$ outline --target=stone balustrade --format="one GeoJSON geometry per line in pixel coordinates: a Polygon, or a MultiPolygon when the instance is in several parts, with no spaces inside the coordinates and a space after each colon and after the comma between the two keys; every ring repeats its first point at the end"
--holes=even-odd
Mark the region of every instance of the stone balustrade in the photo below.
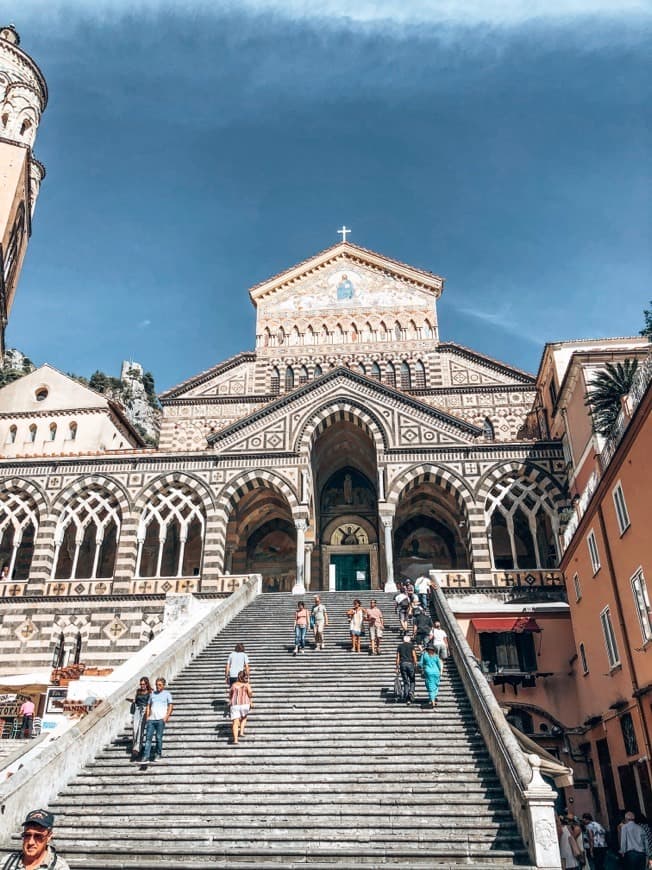
{"type": "Polygon", "coordinates": [[[559,870],[561,863],[555,820],[555,792],[543,780],[540,773],[541,759],[535,754],[526,755],[521,749],[465,637],[440,587],[434,586],[434,592],[437,612],[442,625],[449,638],[449,648],[472,706],[478,727],[487,746],[533,865],[538,870],[559,870]]]}

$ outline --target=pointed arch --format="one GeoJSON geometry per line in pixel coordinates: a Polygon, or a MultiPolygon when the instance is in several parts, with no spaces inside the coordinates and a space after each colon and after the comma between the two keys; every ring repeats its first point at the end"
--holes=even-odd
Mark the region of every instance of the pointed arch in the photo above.
{"type": "Polygon", "coordinates": [[[295,378],[294,371],[291,365],[287,365],[285,371],[285,377],[284,381],[285,391],[289,391],[293,389],[295,385],[295,378]]]}
{"type": "Polygon", "coordinates": [[[287,501],[293,511],[298,508],[299,500],[292,484],[280,475],[264,469],[255,469],[233,477],[223,488],[218,503],[218,510],[228,516],[234,506],[247,494],[257,487],[267,487],[278,491],[287,501]]]}
{"type": "Polygon", "coordinates": [[[392,388],[396,388],[396,371],[394,365],[390,360],[385,363],[385,383],[392,388]]]}
{"type": "Polygon", "coordinates": [[[414,365],[414,389],[426,389],[426,377],[425,366],[421,360],[417,360],[414,365]]]}
{"type": "Polygon", "coordinates": [[[55,552],[53,562],[52,577],[58,579],[92,579],[113,577],[117,548],[122,522],[122,510],[117,494],[119,488],[109,489],[100,481],[94,481],[84,487],[74,485],[70,487],[57,520],[54,535],[55,552]]]}
{"type": "Polygon", "coordinates": [[[314,373],[313,377],[316,378],[321,377],[323,373],[322,367],[320,364],[316,364],[314,369],[314,373]]]}
{"type": "Polygon", "coordinates": [[[495,469],[483,482],[485,520],[493,565],[496,570],[543,569],[556,567],[559,555],[557,537],[559,525],[558,506],[563,497],[549,476],[531,466],[520,466],[516,463],[510,463],[512,468],[495,469]],[[556,500],[554,495],[559,495],[560,499],[556,500]]]}
{"type": "Polygon", "coordinates": [[[273,395],[278,395],[280,392],[280,374],[279,370],[277,366],[273,366],[271,370],[270,379],[270,393],[273,395]]]}
{"type": "Polygon", "coordinates": [[[381,380],[381,370],[379,365],[375,360],[371,366],[370,373],[371,377],[379,381],[381,380]]]}
{"type": "Polygon", "coordinates": [[[8,568],[7,577],[13,580],[28,580],[34,549],[34,542],[39,526],[40,515],[36,499],[28,489],[9,482],[4,483],[0,493],[0,568],[8,568]]]}
{"type": "Polygon", "coordinates": [[[309,378],[308,371],[305,365],[302,365],[299,370],[298,381],[298,385],[300,386],[304,384],[308,383],[309,378]]]}
{"type": "Polygon", "coordinates": [[[294,446],[296,451],[302,455],[308,455],[314,443],[320,434],[330,426],[342,421],[348,421],[361,428],[369,435],[379,452],[385,450],[389,443],[389,438],[384,426],[377,417],[366,408],[356,402],[341,400],[337,400],[310,412],[298,429],[298,434],[294,446]]]}
{"type": "Polygon", "coordinates": [[[400,369],[400,383],[401,389],[406,390],[410,390],[412,385],[411,378],[411,373],[410,368],[408,363],[405,360],[401,362],[400,369]]]}
{"type": "Polygon", "coordinates": [[[196,490],[184,482],[178,480],[163,485],[151,493],[140,517],[137,533],[138,549],[136,561],[136,577],[196,576],[200,573],[206,521],[205,505],[196,490]]]}
{"type": "Polygon", "coordinates": [[[315,336],[313,328],[311,325],[308,325],[305,332],[304,343],[307,345],[313,345],[315,342],[315,336]]]}

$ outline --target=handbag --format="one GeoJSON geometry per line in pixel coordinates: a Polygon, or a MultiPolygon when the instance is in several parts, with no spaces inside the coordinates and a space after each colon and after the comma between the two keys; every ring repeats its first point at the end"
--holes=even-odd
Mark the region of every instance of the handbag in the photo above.
{"type": "Polygon", "coordinates": [[[130,707],[130,711],[131,715],[134,715],[136,711],[136,706],[135,702],[132,702],[130,707]]]}

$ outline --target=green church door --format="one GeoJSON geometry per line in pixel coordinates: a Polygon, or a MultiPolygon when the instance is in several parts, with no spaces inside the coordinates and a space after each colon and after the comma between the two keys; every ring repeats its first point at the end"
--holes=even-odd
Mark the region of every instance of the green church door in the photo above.
{"type": "Polygon", "coordinates": [[[331,554],[330,564],[335,566],[336,590],[341,591],[370,589],[370,562],[368,553],[361,554],[331,554]]]}

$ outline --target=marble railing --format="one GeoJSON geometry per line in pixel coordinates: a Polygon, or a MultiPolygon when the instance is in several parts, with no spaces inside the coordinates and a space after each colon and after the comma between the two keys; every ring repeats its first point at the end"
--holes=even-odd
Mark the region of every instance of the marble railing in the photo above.
{"type": "Polygon", "coordinates": [[[557,870],[562,866],[556,832],[555,805],[556,792],[543,780],[540,773],[541,759],[537,754],[527,754],[520,748],[495,696],[454,615],[441,588],[433,587],[437,610],[442,626],[449,638],[449,648],[473,710],[477,724],[494,764],[532,865],[539,870],[557,870]]]}

